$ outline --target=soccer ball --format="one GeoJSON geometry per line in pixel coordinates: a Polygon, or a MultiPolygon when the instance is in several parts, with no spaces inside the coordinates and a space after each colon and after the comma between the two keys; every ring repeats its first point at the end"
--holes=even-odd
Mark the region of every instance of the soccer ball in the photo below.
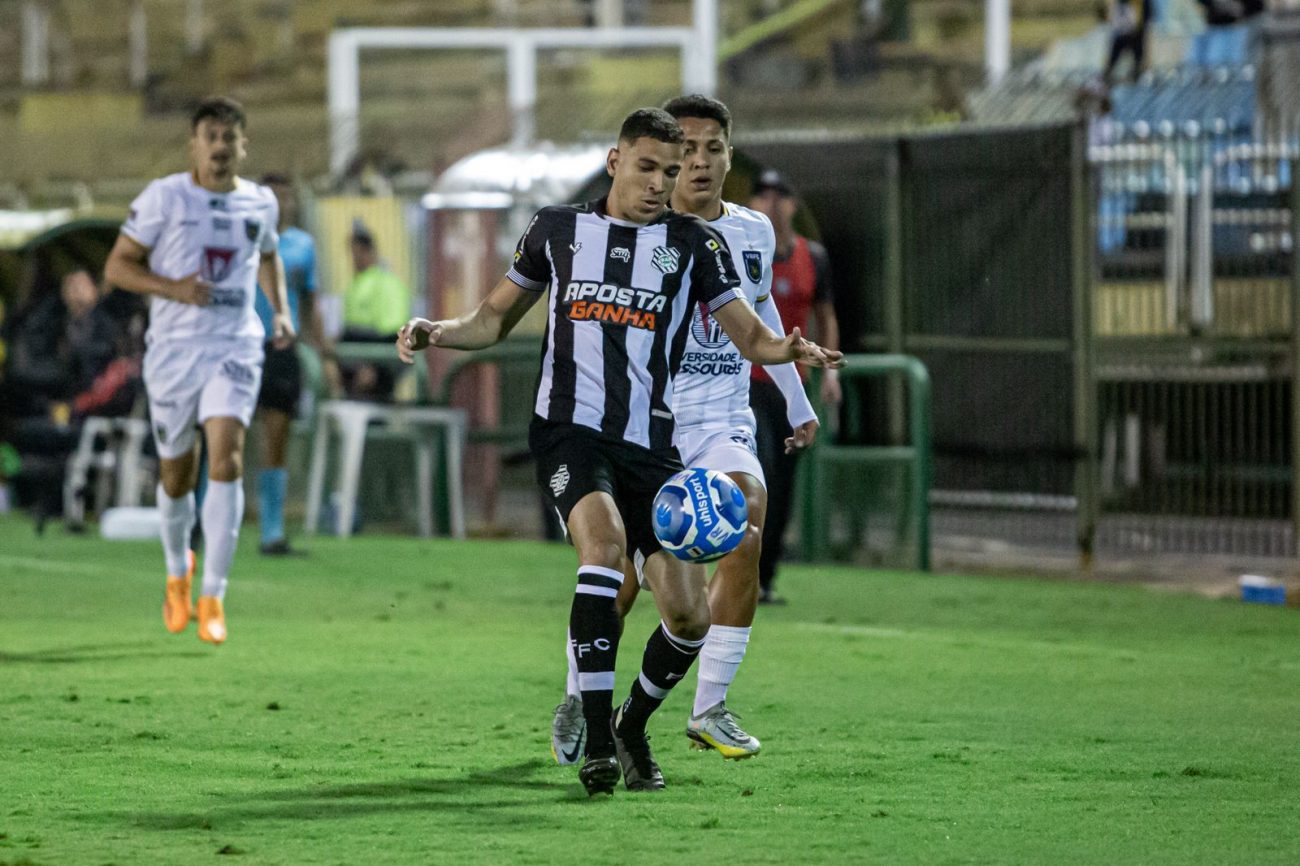
{"type": "Polygon", "coordinates": [[[737,485],[723,473],[701,468],[691,468],[675,474],[660,488],[654,500],[653,521],[656,536],[665,550],[679,559],[692,562],[710,562],[721,558],[739,545],[747,529],[747,505],[743,494],[737,485]]]}

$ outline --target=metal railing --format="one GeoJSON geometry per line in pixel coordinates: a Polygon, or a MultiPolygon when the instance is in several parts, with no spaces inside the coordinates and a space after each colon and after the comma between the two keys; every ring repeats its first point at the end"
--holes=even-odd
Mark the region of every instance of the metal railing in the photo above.
{"type": "Polygon", "coordinates": [[[1093,310],[1097,345],[1095,373],[1101,544],[1127,551],[1288,554],[1296,551],[1300,462],[1295,456],[1299,419],[1294,390],[1300,378],[1296,320],[1300,275],[1296,262],[1297,219],[1295,170],[1300,151],[1295,140],[1238,142],[1210,130],[1188,128],[1154,141],[1091,148],[1096,207],[1096,273],[1093,310]]]}
{"type": "MultiPolygon", "coordinates": [[[[930,568],[930,512],[929,497],[932,480],[931,431],[931,389],[929,373],[922,361],[909,355],[881,354],[877,355],[849,355],[840,374],[846,396],[853,394],[853,380],[893,376],[904,376],[908,385],[907,420],[909,439],[907,445],[858,445],[841,443],[834,435],[823,434],[806,459],[800,477],[801,511],[801,545],[803,557],[810,560],[824,555],[831,547],[829,540],[830,513],[835,503],[829,501],[827,482],[833,473],[839,477],[852,468],[882,466],[906,466],[907,476],[903,514],[897,525],[897,536],[904,537],[906,527],[911,529],[914,567],[923,571],[930,568]]],[[[864,515],[865,502],[848,503],[860,520],[864,515]]]]}

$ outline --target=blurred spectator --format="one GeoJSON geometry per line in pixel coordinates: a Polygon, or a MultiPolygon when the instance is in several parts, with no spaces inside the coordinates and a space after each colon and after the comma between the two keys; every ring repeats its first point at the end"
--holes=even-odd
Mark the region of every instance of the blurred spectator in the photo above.
{"type": "Polygon", "coordinates": [[[1265,3],[1261,0],[1198,0],[1204,11],[1207,30],[1195,36],[1189,49],[1187,60],[1190,64],[1209,67],[1240,66],[1248,62],[1251,55],[1252,28],[1246,25],[1249,20],[1264,11],[1265,3]]]}
{"type": "Polygon", "coordinates": [[[1265,0],[1196,0],[1203,7],[1207,26],[1213,27],[1228,26],[1234,25],[1263,12],[1265,8],[1265,0]]]}
{"type": "MultiPolygon", "coordinates": [[[[359,218],[354,221],[350,241],[354,275],[344,297],[342,342],[369,342],[394,343],[398,330],[409,320],[411,312],[411,291],[401,279],[381,263],[373,234],[359,218]]],[[[394,373],[388,366],[365,363],[341,362],[340,367],[345,389],[350,398],[386,400],[391,398],[394,384],[394,373]]]]}
{"type": "Polygon", "coordinates": [[[30,507],[38,520],[61,513],[61,492],[64,464],[77,443],[82,420],[90,416],[119,416],[131,413],[140,391],[140,347],[132,340],[130,323],[114,315],[90,273],[80,267],[63,275],[58,293],[47,291],[35,294],[27,309],[15,315],[6,328],[7,353],[0,388],[0,402],[5,412],[6,437],[17,453],[22,465],[12,480],[17,504],[30,507]]]}
{"type": "Polygon", "coordinates": [[[1108,17],[1111,29],[1111,41],[1109,55],[1103,76],[1108,83],[1113,82],[1116,67],[1125,54],[1131,55],[1132,61],[1129,74],[1130,81],[1136,81],[1145,68],[1149,25],[1152,15],[1151,0],[1110,0],[1108,17]]]}
{"type": "MultiPolygon", "coordinates": [[[[775,234],[772,294],[787,334],[797,328],[807,337],[810,314],[816,323],[816,341],[830,349],[839,349],[839,328],[833,305],[829,259],[823,246],[796,233],[793,221],[799,205],[796,195],[780,173],[770,170],[762,172],[755,184],[750,207],[769,217],[775,234]]],[[[768,508],[759,567],[760,603],[780,603],[773,590],[777,569],[783,554],[783,538],[790,514],[799,452],[785,453],[785,441],[793,432],[788,420],[784,396],[762,367],[754,364],[751,373],[751,407],[756,417],[758,454],[768,485],[768,508]]],[[[821,379],[821,400],[828,410],[838,406],[842,397],[837,371],[825,370],[821,379]]],[[[806,376],[806,368],[800,367],[801,375],[806,376]]]]}

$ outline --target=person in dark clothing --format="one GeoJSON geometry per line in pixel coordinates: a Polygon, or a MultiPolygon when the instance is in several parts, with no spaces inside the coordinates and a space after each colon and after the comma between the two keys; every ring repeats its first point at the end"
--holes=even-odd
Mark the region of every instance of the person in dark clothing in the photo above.
{"type": "Polygon", "coordinates": [[[1111,28],[1111,45],[1104,76],[1108,83],[1113,81],[1114,72],[1119,62],[1125,54],[1131,55],[1130,80],[1136,81],[1145,68],[1149,23],[1152,13],[1152,0],[1112,0],[1109,12],[1111,28]]]}
{"type": "Polygon", "coordinates": [[[1226,26],[1231,26],[1262,13],[1265,8],[1264,0],[1196,0],[1203,7],[1207,26],[1211,27],[1226,26]]]}
{"type": "Polygon", "coordinates": [[[140,379],[138,354],[129,350],[126,325],[114,316],[90,273],[78,267],[62,276],[59,294],[47,293],[34,301],[27,311],[16,317],[7,340],[9,349],[0,396],[7,418],[7,437],[21,458],[22,468],[13,480],[18,504],[29,507],[40,522],[61,512],[61,489],[64,464],[78,441],[82,419],[93,415],[110,416],[129,414],[139,391],[140,379]]]}
{"type": "MultiPolygon", "coordinates": [[[[772,268],[772,295],[785,328],[807,332],[810,315],[815,325],[818,342],[830,349],[839,349],[839,328],[833,304],[829,259],[823,245],[796,234],[793,222],[799,199],[780,173],[770,170],[762,172],[754,186],[750,207],[770,218],[775,234],[775,257],[772,268]]],[[[793,431],[787,416],[785,398],[762,367],[755,365],[751,372],[750,404],[756,418],[758,455],[768,484],[767,522],[763,534],[759,568],[760,604],[782,603],[774,591],[776,572],[784,551],[783,538],[792,507],[798,451],[787,451],[785,444],[793,431]]],[[[821,403],[834,409],[842,397],[836,369],[827,368],[821,380],[821,403]]]]}

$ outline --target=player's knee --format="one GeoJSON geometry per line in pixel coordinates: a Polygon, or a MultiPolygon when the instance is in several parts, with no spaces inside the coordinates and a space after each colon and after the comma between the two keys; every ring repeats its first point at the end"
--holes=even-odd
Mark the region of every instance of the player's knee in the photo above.
{"type": "Polygon", "coordinates": [[[221,455],[209,455],[209,480],[220,482],[232,482],[242,478],[242,455],[237,452],[221,455]]]}
{"type": "Polygon", "coordinates": [[[687,611],[678,611],[663,617],[664,624],[672,635],[687,641],[695,641],[705,638],[710,626],[710,618],[707,604],[701,609],[694,609],[687,611]]]}
{"type": "Polygon", "coordinates": [[[757,525],[751,522],[747,527],[741,541],[736,549],[741,558],[752,559],[756,562],[761,552],[763,532],[761,524],[757,525]]]}
{"type": "Polygon", "coordinates": [[[184,475],[180,473],[172,474],[163,473],[160,479],[160,483],[164,492],[169,498],[178,499],[187,495],[192,489],[184,475]]]}
{"type": "Polygon", "coordinates": [[[581,564],[599,566],[621,571],[624,559],[624,548],[615,540],[594,540],[584,543],[578,551],[581,564]]]}

